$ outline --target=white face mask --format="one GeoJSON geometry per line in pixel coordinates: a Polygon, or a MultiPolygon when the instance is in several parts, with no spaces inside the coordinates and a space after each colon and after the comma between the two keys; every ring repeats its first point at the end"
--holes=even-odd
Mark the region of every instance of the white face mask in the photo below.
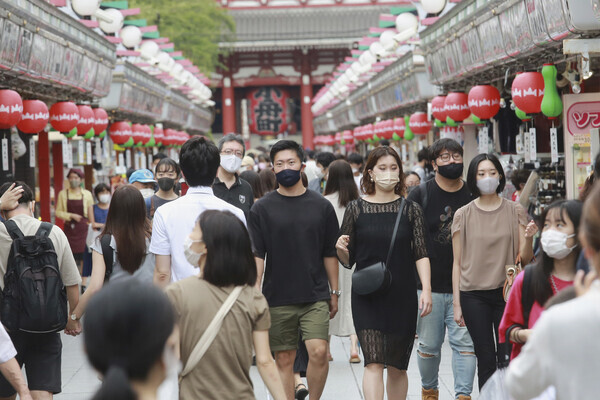
{"type": "Polygon", "coordinates": [[[106,204],[110,202],[111,196],[110,194],[102,194],[98,196],[98,199],[101,204],[102,203],[106,204]]]}
{"type": "Polygon", "coordinates": [[[359,172],[359,169],[357,168],[352,168],[353,175],[354,174],[355,174],[359,172]]]}
{"type": "Polygon", "coordinates": [[[577,246],[577,244],[574,246],[569,248],[566,243],[569,238],[577,236],[575,234],[569,235],[554,229],[550,229],[543,232],[542,231],[541,240],[542,247],[544,251],[549,257],[560,260],[568,256],[577,246]]]}
{"type": "Polygon", "coordinates": [[[323,179],[323,178],[325,175],[322,169],[318,168],[316,171],[316,175],[318,179],[323,179]]]}
{"type": "Polygon", "coordinates": [[[234,173],[237,172],[241,165],[242,161],[243,160],[233,154],[229,155],[224,154],[220,156],[220,164],[223,169],[230,173],[234,173]]]}
{"type": "Polygon", "coordinates": [[[394,190],[395,186],[399,183],[399,176],[397,172],[387,171],[386,172],[374,173],[374,180],[377,187],[384,191],[388,192],[394,190]]]}
{"type": "Polygon", "coordinates": [[[487,195],[496,193],[496,189],[498,188],[499,184],[499,178],[495,177],[488,177],[477,180],[477,187],[482,195],[487,195]]]}
{"type": "Polygon", "coordinates": [[[198,242],[202,242],[202,240],[193,240],[188,236],[185,240],[183,245],[184,247],[184,254],[188,262],[194,267],[199,268],[199,264],[201,256],[205,253],[196,253],[191,247],[194,243],[198,242]]]}
{"type": "Polygon", "coordinates": [[[140,191],[144,199],[151,197],[155,194],[154,190],[150,188],[143,188],[145,189],[141,189],[140,191]]]}

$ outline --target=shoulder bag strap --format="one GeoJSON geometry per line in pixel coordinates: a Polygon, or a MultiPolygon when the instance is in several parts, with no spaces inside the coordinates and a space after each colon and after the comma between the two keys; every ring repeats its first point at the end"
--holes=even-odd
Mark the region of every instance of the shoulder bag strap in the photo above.
{"type": "Polygon", "coordinates": [[[3,221],[4,224],[9,234],[13,240],[20,239],[18,238],[23,238],[24,236],[22,232],[14,221],[9,219],[10,220],[3,221]]]}
{"type": "Polygon", "coordinates": [[[180,375],[182,377],[186,376],[199,362],[214,340],[221,328],[224,319],[239,296],[244,287],[245,286],[236,286],[220,308],[192,351],[188,360],[180,375]]]}
{"type": "Polygon", "coordinates": [[[110,245],[112,236],[109,234],[105,234],[101,236],[100,241],[102,252],[103,257],[105,264],[105,277],[104,282],[108,281],[113,271],[114,257],[114,251],[110,245]]]}
{"type": "Polygon", "coordinates": [[[386,261],[386,269],[388,265],[393,251],[394,244],[396,240],[397,233],[403,210],[405,205],[405,200],[406,199],[402,198],[395,224],[391,241],[386,261]]]}
{"type": "Polygon", "coordinates": [[[36,233],[35,237],[48,237],[52,229],[53,225],[47,222],[42,222],[36,233]]]}

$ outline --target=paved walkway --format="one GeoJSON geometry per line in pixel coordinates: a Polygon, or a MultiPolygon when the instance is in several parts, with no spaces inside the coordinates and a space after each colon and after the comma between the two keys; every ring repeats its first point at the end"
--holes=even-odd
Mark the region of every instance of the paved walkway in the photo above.
{"type": "MultiPolygon", "coordinates": [[[[82,349],[82,336],[75,338],[63,335],[63,354],[62,369],[63,391],[60,395],[55,396],[55,400],[89,400],[100,384],[97,375],[89,365],[82,349]]],[[[349,339],[332,337],[331,351],[334,359],[330,364],[329,376],[322,399],[327,400],[331,399],[358,400],[364,399],[361,389],[362,384],[363,364],[349,364],[349,356],[350,344],[349,339]]],[[[442,350],[442,361],[440,367],[440,400],[453,400],[453,380],[451,368],[451,351],[446,341],[442,350]]],[[[416,351],[414,348],[408,371],[409,381],[409,400],[420,400],[420,378],[417,363],[416,351]]],[[[255,367],[252,367],[251,374],[255,387],[256,399],[265,400],[269,399],[264,385],[255,367]]]]}

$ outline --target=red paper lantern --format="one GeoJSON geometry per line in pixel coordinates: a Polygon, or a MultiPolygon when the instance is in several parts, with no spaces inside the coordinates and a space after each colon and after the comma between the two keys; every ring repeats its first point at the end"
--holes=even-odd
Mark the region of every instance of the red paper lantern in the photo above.
{"type": "Polygon", "coordinates": [[[163,143],[164,139],[164,132],[162,128],[155,126],[154,131],[154,136],[155,142],[158,146],[159,143],[163,143]]]}
{"type": "Polygon", "coordinates": [[[96,136],[100,135],[108,126],[109,121],[107,112],[102,108],[93,108],[94,116],[94,123],[93,128],[96,136]]]}
{"type": "Polygon", "coordinates": [[[276,135],[285,132],[288,127],[288,110],[287,101],[289,97],[288,92],[280,88],[274,87],[261,87],[250,92],[247,97],[249,105],[249,128],[251,133],[262,135],[276,135]]]}
{"type": "Polygon", "coordinates": [[[413,133],[422,135],[426,134],[430,131],[431,127],[431,122],[427,118],[427,114],[423,112],[417,112],[412,114],[409,121],[409,126],[413,133]]]}
{"type": "Polygon", "coordinates": [[[432,116],[442,122],[446,122],[447,113],[446,112],[445,106],[446,96],[436,96],[436,97],[432,99],[431,103],[432,107],[432,116]]]}
{"type": "Polygon", "coordinates": [[[49,120],[52,127],[58,131],[65,133],[70,131],[77,126],[79,119],[79,110],[76,104],[72,102],[57,102],[50,107],[49,114],[50,116],[49,120]]]}
{"type": "Polygon", "coordinates": [[[133,140],[135,144],[142,143],[144,138],[144,129],[143,125],[135,123],[131,127],[132,134],[133,140]]]}
{"type": "Polygon", "coordinates": [[[76,127],[78,136],[83,136],[89,132],[93,127],[95,121],[95,117],[94,112],[90,106],[84,105],[80,105],[76,107],[78,108],[79,116],[78,123],[76,127]]]}
{"type": "Polygon", "coordinates": [[[152,138],[152,130],[150,126],[148,125],[144,125],[144,136],[143,143],[144,145],[148,143],[149,143],[152,138]]]}
{"type": "Polygon", "coordinates": [[[363,132],[364,138],[363,140],[368,140],[373,138],[374,134],[374,125],[372,124],[368,124],[364,126],[365,131],[363,132]]]}
{"type": "Polygon", "coordinates": [[[468,102],[470,110],[475,116],[483,120],[487,120],[495,116],[498,112],[500,108],[500,93],[496,87],[489,85],[479,85],[474,87],[469,91],[468,98],[468,102]]]}
{"type": "Polygon", "coordinates": [[[115,122],[111,124],[109,131],[110,137],[113,143],[120,145],[125,144],[132,136],[132,131],[131,127],[128,122],[122,121],[118,121],[120,122],[115,122]]]}
{"type": "Polygon", "coordinates": [[[527,114],[533,114],[541,112],[541,103],[543,99],[544,91],[544,80],[542,74],[538,72],[525,72],[523,73],[517,74],[512,84],[511,92],[513,101],[516,107],[527,114]]]}
{"type": "Polygon", "coordinates": [[[0,129],[9,129],[17,124],[21,119],[23,108],[23,103],[20,95],[16,92],[12,90],[0,90],[0,129]]]}
{"type": "Polygon", "coordinates": [[[171,129],[167,129],[164,131],[164,135],[163,144],[167,146],[175,145],[176,143],[176,134],[175,130],[171,129]]]}
{"type": "Polygon", "coordinates": [[[23,103],[23,110],[20,122],[17,124],[17,128],[21,131],[27,134],[36,134],[42,131],[47,125],[49,118],[49,114],[48,109],[45,103],[39,100],[25,100],[23,103]]]}
{"type": "Polygon", "coordinates": [[[394,121],[394,133],[395,133],[401,138],[405,137],[404,136],[405,130],[406,128],[404,118],[400,117],[401,118],[395,118],[394,121]]]}
{"type": "Polygon", "coordinates": [[[335,143],[340,144],[341,144],[342,136],[341,132],[337,132],[334,137],[335,143]]]}
{"type": "Polygon", "coordinates": [[[342,132],[342,137],[346,144],[353,144],[354,142],[354,138],[353,134],[351,130],[346,130],[342,132]]]}
{"type": "Polygon", "coordinates": [[[451,92],[446,96],[445,103],[445,107],[446,115],[456,122],[462,122],[470,116],[471,112],[469,108],[468,102],[468,98],[467,94],[460,92],[451,92]]]}

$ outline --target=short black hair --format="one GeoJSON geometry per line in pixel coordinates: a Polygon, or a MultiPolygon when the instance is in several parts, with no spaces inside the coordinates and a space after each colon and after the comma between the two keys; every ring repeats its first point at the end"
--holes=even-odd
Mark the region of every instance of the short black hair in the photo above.
{"type": "Polygon", "coordinates": [[[431,161],[435,160],[439,157],[443,150],[448,150],[451,154],[458,153],[462,156],[463,154],[463,147],[456,141],[452,139],[448,138],[443,138],[436,141],[430,146],[429,146],[428,150],[424,149],[419,152],[418,157],[421,162],[421,152],[426,150],[431,161]]]}
{"type": "Polygon", "coordinates": [[[152,160],[154,161],[159,160],[163,160],[161,159],[167,158],[167,155],[161,152],[158,152],[152,156],[152,160]]]}
{"type": "Polygon", "coordinates": [[[360,154],[356,153],[352,153],[348,155],[347,160],[350,164],[356,164],[361,165],[364,163],[364,159],[360,154]]]}
{"type": "Polygon", "coordinates": [[[385,139],[381,139],[380,141],[380,145],[383,146],[389,146],[390,144],[389,140],[385,139]]]}
{"type": "Polygon", "coordinates": [[[286,150],[292,150],[296,152],[299,158],[300,162],[304,162],[304,152],[302,148],[299,144],[294,141],[290,140],[280,140],[274,144],[271,149],[270,154],[270,159],[273,163],[277,153],[286,150]]]}
{"type": "Polygon", "coordinates": [[[155,171],[155,176],[157,172],[168,172],[172,169],[177,175],[179,177],[181,170],[179,164],[172,159],[167,157],[161,159],[156,166],[155,171]]]}
{"type": "Polygon", "coordinates": [[[243,151],[243,155],[245,155],[246,148],[245,143],[242,136],[234,133],[230,133],[225,135],[219,140],[217,145],[220,152],[222,150],[223,146],[225,143],[234,141],[242,145],[243,151]]]}
{"type": "Polygon", "coordinates": [[[136,170],[135,168],[131,168],[131,167],[126,170],[126,177],[128,182],[131,176],[136,170]]]}
{"type": "Polygon", "coordinates": [[[520,184],[526,184],[529,177],[531,173],[531,171],[524,169],[518,169],[512,173],[511,180],[511,182],[516,189],[516,190],[520,190],[520,184]]]}
{"type": "MultiPolygon", "coordinates": [[[[21,181],[14,181],[15,187],[21,186],[23,190],[22,195],[18,201],[19,205],[23,204],[27,204],[35,200],[34,194],[32,190],[25,182],[21,181]]],[[[14,182],[6,182],[0,186],[0,197],[6,192],[13,183],[14,182]]]]}
{"type": "Polygon", "coordinates": [[[473,158],[469,166],[467,174],[467,185],[472,194],[474,198],[482,196],[477,185],[477,170],[480,163],[485,160],[488,160],[492,162],[500,175],[500,181],[499,185],[496,190],[496,193],[501,193],[504,189],[506,183],[506,179],[505,175],[504,170],[498,158],[494,155],[490,153],[486,154],[482,153],[473,158]]]}
{"type": "Polygon", "coordinates": [[[314,159],[316,152],[314,150],[310,150],[310,149],[305,152],[307,158],[312,160],[313,159],[314,159]]]}
{"type": "Polygon", "coordinates": [[[110,186],[109,186],[105,183],[100,183],[94,187],[94,194],[97,199],[98,199],[98,197],[101,192],[106,190],[110,192],[111,190],[110,186]]]}
{"type": "Polygon", "coordinates": [[[336,158],[334,154],[330,152],[319,152],[316,156],[315,161],[323,166],[323,168],[328,168],[330,164],[336,160],[336,158]]]}
{"type": "Polygon", "coordinates": [[[211,186],[215,179],[220,163],[220,153],[216,145],[202,136],[194,136],[185,142],[181,148],[179,156],[181,171],[183,172],[185,179],[189,186],[211,186]]]}
{"type": "Polygon", "coordinates": [[[257,274],[255,260],[252,252],[250,238],[247,230],[242,221],[229,211],[207,210],[202,213],[198,219],[198,223],[202,232],[202,237],[207,249],[207,257],[203,272],[203,278],[211,284],[221,287],[235,285],[252,285],[256,284],[257,274]]]}
{"type": "Polygon", "coordinates": [[[426,162],[429,161],[430,152],[426,146],[417,153],[417,156],[418,162],[425,160],[426,162]]]}

